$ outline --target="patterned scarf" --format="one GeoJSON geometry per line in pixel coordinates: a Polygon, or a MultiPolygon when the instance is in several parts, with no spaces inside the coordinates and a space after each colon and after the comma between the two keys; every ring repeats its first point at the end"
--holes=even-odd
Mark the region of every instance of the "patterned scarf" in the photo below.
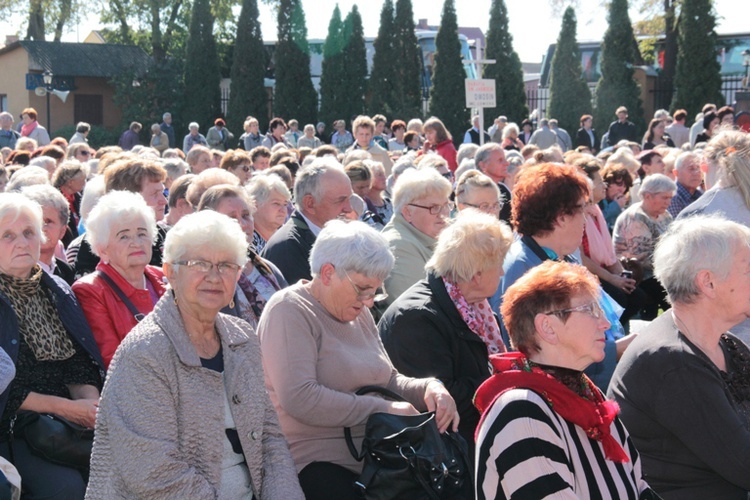
{"type": "Polygon", "coordinates": [[[503,341],[499,328],[487,299],[485,299],[475,304],[469,304],[466,300],[459,287],[445,278],[442,278],[448,293],[462,318],[470,329],[484,341],[487,347],[489,355],[507,352],[507,349],[503,341]]]}
{"type": "Polygon", "coordinates": [[[483,423],[487,412],[492,406],[497,398],[505,392],[512,389],[521,388],[532,390],[538,394],[546,401],[550,408],[567,421],[572,423],[583,429],[588,437],[601,443],[607,460],[624,463],[630,460],[623,448],[611,434],[611,425],[619,412],[619,406],[613,401],[607,401],[586,375],[582,373],[580,379],[582,386],[580,390],[575,391],[536,364],[532,363],[520,352],[513,352],[489,357],[493,368],[493,375],[480,385],[474,397],[474,406],[483,414],[477,432],[483,423]]]}
{"type": "Polygon", "coordinates": [[[68,359],[75,354],[73,342],[64,327],[57,311],[41,286],[42,269],[37,265],[32,271],[30,279],[20,279],[4,274],[0,274],[0,290],[8,299],[17,317],[21,336],[30,347],[37,361],[60,361],[68,359]]]}
{"type": "MultiPolygon", "coordinates": [[[[241,290],[246,301],[241,301],[237,304],[239,308],[240,317],[255,327],[257,326],[258,321],[267,301],[263,295],[250,278],[254,270],[253,262],[249,261],[241,274],[238,283],[241,290]]],[[[272,273],[268,275],[259,272],[259,276],[256,281],[258,287],[266,287],[267,291],[270,288],[277,291],[281,288],[272,273]]]]}

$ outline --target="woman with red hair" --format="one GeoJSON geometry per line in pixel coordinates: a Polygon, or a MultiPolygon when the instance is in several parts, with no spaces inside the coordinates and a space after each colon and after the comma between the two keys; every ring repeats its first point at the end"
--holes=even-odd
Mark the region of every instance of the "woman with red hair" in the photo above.
{"type": "Polygon", "coordinates": [[[41,147],[50,144],[50,138],[46,129],[37,122],[37,111],[33,108],[27,108],[22,111],[21,116],[22,122],[21,135],[36,140],[38,146],[41,147]]]}

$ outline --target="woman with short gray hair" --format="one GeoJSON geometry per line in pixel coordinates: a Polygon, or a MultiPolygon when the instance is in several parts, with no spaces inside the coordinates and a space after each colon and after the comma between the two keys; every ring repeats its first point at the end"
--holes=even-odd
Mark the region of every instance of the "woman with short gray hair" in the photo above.
{"type": "Polygon", "coordinates": [[[403,415],[416,414],[417,410],[436,410],[436,421],[441,432],[451,427],[456,430],[459,419],[454,402],[445,387],[434,378],[415,379],[399,374],[391,363],[379,339],[375,324],[368,308],[382,295],[382,285],[393,264],[394,259],[383,236],[362,222],[330,221],[316,238],[310,257],[313,281],[302,281],[276,294],[267,305],[258,328],[262,349],[266,384],[290,445],[306,499],[338,498],[343,499],[357,498],[352,486],[363,466],[349,453],[341,428],[350,426],[355,443],[359,446],[364,435],[364,423],[372,413],[381,412],[403,415]],[[354,395],[355,391],[366,385],[380,385],[401,394],[408,402],[393,402],[368,395],[354,395]]]}
{"type": "Polygon", "coordinates": [[[745,499],[750,491],[750,364],[750,351],[745,343],[731,333],[733,326],[750,316],[750,229],[717,216],[697,216],[676,221],[660,239],[654,255],[654,273],[667,291],[672,308],[642,330],[623,355],[615,371],[608,395],[616,400],[621,410],[620,416],[641,456],[644,475],[655,490],[665,498],[728,498],[745,499]]]}
{"type": "Polygon", "coordinates": [[[659,238],[666,230],[673,220],[667,210],[676,191],[676,183],[662,174],[653,174],[644,178],[640,191],[641,201],[632,205],[618,216],[613,231],[613,242],[618,259],[635,260],[635,266],[642,268],[642,281],[637,285],[648,295],[648,301],[641,311],[641,319],[650,321],[656,318],[659,308],[666,310],[669,306],[666,300],[666,293],[654,276],[652,259],[655,246],[659,238]]]}
{"type": "Polygon", "coordinates": [[[267,242],[286,221],[288,216],[288,208],[291,197],[289,190],[281,179],[275,175],[255,175],[251,179],[246,187],[248,194],[254,201],[257,207],[254,217],[254,228],[253,245],[256,252],[261,253],[267,242]]]}

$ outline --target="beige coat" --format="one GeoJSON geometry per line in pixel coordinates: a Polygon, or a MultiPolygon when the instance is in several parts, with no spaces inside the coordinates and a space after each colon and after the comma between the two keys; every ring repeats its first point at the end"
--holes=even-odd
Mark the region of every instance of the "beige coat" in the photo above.
{"type": "Polygon", "coordinates": [[[221,314],[216,317],[216,328],[221,338],[225,370],[223,375],[201,367],[200,360],[186,333],[171,292],[167,292],[148,316],[123,341],[111,363],[99,408],[87,499],[144,498],[214,499],[219,493],[224,432],[224,406],[221,390],[226,392],[252,480],[253,490],[257,499],[304,499],[292,459],[264,385],[259,341],[249,325],[240,319],[221,314]]]}

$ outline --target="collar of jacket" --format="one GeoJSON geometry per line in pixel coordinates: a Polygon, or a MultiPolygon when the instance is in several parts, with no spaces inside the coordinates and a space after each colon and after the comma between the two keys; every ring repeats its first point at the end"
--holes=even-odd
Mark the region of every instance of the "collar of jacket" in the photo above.
{"type": "MultiPolygon", "coordinates": [[[[182,318],[174,298],[173,292],[170,288],[163,296],[154,308],[153,317],[156,324],[161,328],[172,343],[181,362],[187,366],[201,367],[201,361],[186,332],[182,318]]],[[[223,313],[218,313],[215,321],[215,325],[221,339],[222,349],[229,349],[233,351],[248,342],[247,337],[239,330],[232,327],[231,321],[223,313]]]]}
{"type": "Polygon", "coordinates": [[[397,212],[389,223],[399,233],[404,237],[415,240],[425,247],[426,247],[432,250],[436,246],[437,240],[427,235],[419,230],[405,219],[403,215],[399,212],[397,212]]]}

